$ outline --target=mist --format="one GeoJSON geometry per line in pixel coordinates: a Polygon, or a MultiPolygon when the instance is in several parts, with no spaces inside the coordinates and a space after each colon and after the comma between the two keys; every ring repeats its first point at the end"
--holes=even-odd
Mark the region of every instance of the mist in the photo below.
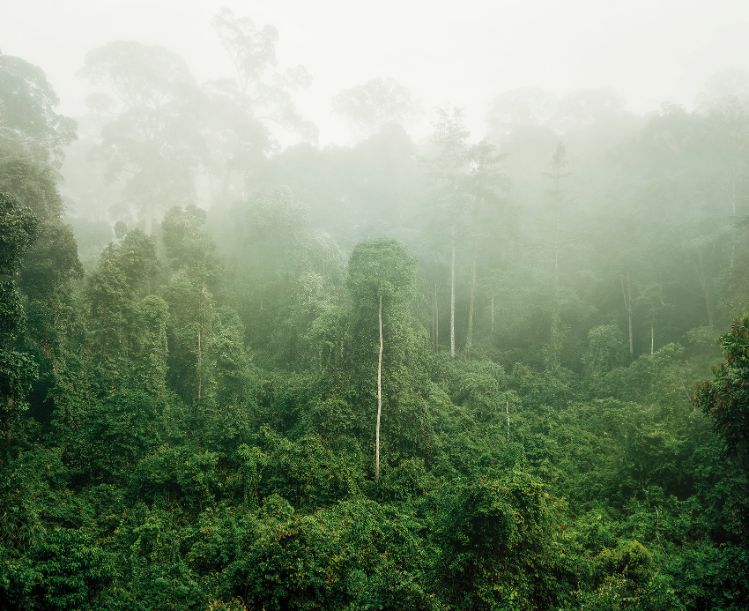
{"type": "Polygon", "coordinates": [[[5,0],[0,12],[0,607],[16,609],[224,609],[369,608],[392,609],[744,609],[749,603],[749,131],[749,7],[743,2],[474,1],[349,3],[5,0]]]}
{"type": "Polygon", "coordinates": [[[485,129],[485,114],[492,99],[502,92],[533,86],[561,96],[583,88],[611,88],[622,94],[628,109],[639,114],[656,111],[664,101],[692,108],[707,79],[719,71],[745,67],[749,45],[744,34],[749,21],[746,6],[741,0],[721,2],[719,10],[707,2],[669,0],[655,3],[639,0],[625,4],[575,0],[561,3],[552,1],[450,2],[382,2],[375,8],[328,1],[311,4],[285,0],[272,3],[220,2],[97,2],[13,1],[5,1],[0,32],[2,51],[42,66],[61,99],[61,111],[74,117],[84,112],[89,86],[78,77],[86,52],[112,40],[131,40],[162,46],[179,54],[201,82],[233,75],[233,68],[209,23],[222,6],[279,30],[278,57],[283,64],[303,64],[312,76],[312,84],[298,100],[304,114],[319,127],[321,144],[350,143],[352,135],[331,109],[331,99],[343,90],[378,77],[392,77],[405,86],[423,104],[421,122],[406,126],[420,137],[427,133],[434,108],[455,105],[465,108],[471,130],[479,133],[485,129]]]}

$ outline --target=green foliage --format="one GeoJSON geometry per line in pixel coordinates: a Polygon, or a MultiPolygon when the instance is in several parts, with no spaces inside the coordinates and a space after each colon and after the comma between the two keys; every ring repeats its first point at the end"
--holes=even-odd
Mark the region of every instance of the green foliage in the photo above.
{"type": "Polygon", "coordinates": [[[169,315],[168,307],[164,300],[156,296],[151,295],[144,298],[138,305],[138,326],[142,329],[135,359],[137,368],[135,376],[137,386],[142,388],[156,400],[162,399],[166,396],[167,350],[167,323],[169,315]]]}
{"type": "Polygon", "coordinates": [[[180,447],[174,448],[161,446],[139,461],[130,478],[130,483],[135,497],[151,503],[158,499],[168,503],[175,502],[186,508],[202,508],[214,503],[220,483],[217,472],[218,455],[209,451],[196,451],[189,447],[180,447]]]}
{"type": "MultiPolygon", "coordinates": [[[[291,146],[270,155],[270,131],[253,113],[270,105],[283,107],[283,125],[309,133],[287,90],[305,75],[274,68],[275,32],[225,11],[214,21],[222,43],[237,61],[237,81],[200,85],[178,55],[135,42],[113,42],[88,54],[84,74],[111,91],[88,99],[96,110],[66,172],[67,199],[120,222],[73,220],[87,268],[84,275],[56,182],[61,150],[73,138],[72,124],[55,112],[57,99],[41,71],[17,58],[0,55],[0,410],[4,450],[0,464],[0,607],[27,609],[362,609],[741,609],[749,598],[749,402],[749,318],[744,314],[720,340],[726,356],[710,381],[693,388],[715,358],[715,328],[746,305],[749,253],[742,210],[749,188],[742,157],[746,112],[664,110],[646,121],[631,121],[610,96],[587,92],[555,103],[545,122],[563,121],[566,144],[546,126],[511,130],[503,115],[541,112],[517,93],[497,101],[490,118],[496,142],[471,140],[459,110],[442,111],[429,144],[415,144],[400,126],[389,126],[353,147],[291,146]],[[382,351],[381,473],[372,477],[380,347],[382,351]],[[448,354],[447,325],[455,322],[457,355],[448,354]],[[730,184],[731,219],[716,185],[730,184]]],[[[377,109],[367,108],[372,123],[382,122],[377,109]]]]}
{"type": "Polygon", "coordinates": [[[0,409],[6,458],[9,454],[13,435],[20,413],[28,407],[27,398],[37,373],[37,364],[31,355],[14,349],[25,328],[25,315],[21,295],[18,290],[16,279],[23,255],[36,237],[38,222],[30,209],[19,206],[13,198],[0,192],[0,409]]]}
{"type": "Polygon", "coordinates": [[[72,424],[72,430],[67,431],[68,459],[71,469],[86,481],[97,483],[113,483],[122,484],[140,459],[158,444],[161,433],[160,423],[164,406],[144,391],[135,391],[116,393],[80,412],[72,424]]]}
{"type": "Polygon", "coordinates": [[[22,257],[36,236],[38,222],[37,218],[29,208],[20,206],[13,197],[2,193],[0,197],[0,240],[0,268],[5,276],[14,276],[18,271],[22,257]]]}
{"type": "Polygon", "coordinates": [[[425,395],[429,391],[424,351],[425,339],[416,326],[410,309],[412,293],[414,289],[414,261],[399,243],[390,239],[377,239],[360,244],[353,250],[349,263],[348,287],[352,298],[351,331],[346,354],[349,360],[348,371],[351,375],[346,396],[357,409],[360,416],[360,431],[373,431],[374,427],[364,423],[374,423],[379,340],[379,306],[382,301],[383,339],[382,391],[383,401],[383,442],[388,450],[428,452],[431,442],[431,426],[429,410],[425,395]]]}
{"type": "Polygon", "coordinates": [[[7,55],[0,54],[0,122],[4,127],[0,141],[0,148],[19,147],[25,153],[45,161],[49,160],[59,164],[63,147],[71,142],[75,136],[75,125],[72,120],[56,113],[55,109],[59,101],[55,92],[41,69],[20,58],[7,55]]]}
{"type": "Polygon", "coordinates": [[[358,245],[354,250],[349,261],[348,285],[356,302],[373,303],[381,294],[387,305],[391,302],[407,301],[413,288],[414,280],[414,263],[400,244],[393,240],[384,238],[358,245]]]}
{"type": "Polygon", "coordinates": [[[481,479],[455,491],[454,499],[447,512],[442,532],[444,554],[441,560],[441,569],[452,600],[458,606],[470,608],[504,608],[520,606],[551,607],[559,594],[553,546],[554,531],[557,523],[552,502],[541,483],[521,472],[513,472],[501,480],[481,479]]]}
{"type": "Polygon", "coordinates": [[[429,557],[416,535],[419,525],[405,515],[388,510],[371,501],[360,500],[342,503],[309,516],[292,516],[280,519],[271,517],[260,526],[256,542],[240,560],[230,566],[232,595],[238,595],[246,602],[270,609],[292,608],[296,609],[345,606],[381,608],[407,607],[417,609],[434,607],[436,601],[425,591],[423,580],[429,557]]]}
{"type": "Polygon", "coordinates": [[[712,417],[718,430],[725,439],[729,450],[744,466],[749,465],[749,314],[735,320],[730,333],[723,334],[721,339],[725,360],[715,371],[715,379],[711,382],[705,382],[698,388],[696,401],[705,412],[712,417]]]}
{"type": "Polygon", "coordinates": [[[94,385],[100,394],[105,395],[121,387],[126,387],[132,374],[131,360],[137,351],[141,340],[141,329],[138,324],[143,321],[138,302],[149,292],[148,287],[157,266],[154,241],[140,231],[132,230],[119,242],[110,244],[102,254],[100,264],[88,279],[87,294],[90,309],[88,329],[88,348],[96,375],[94,385]]]}
{"type": "Polygon", "coordinates": [[[617,325],[602,325],[591,329],[588,333],[588,353],[583,357],[583,361],[591,376],[596,377],[608,372],[622,362],[624,353],[624,336],[617,325]]]}
{"type": "Polygon", "coordinates": [[[307,509],[324,506],[357,495],[362,485],[361,458],[355,454],[336,452],[325,446],[319,437],[309,434],[292,441],[264,429],[261,434],[260,451],[244,446],[240,447],[240,455],[243,459],[243,468],[248,473],[243,475],[244,496],[257,496],[264,498],[275,493],[284,497],[296,508],[307,509]]]}

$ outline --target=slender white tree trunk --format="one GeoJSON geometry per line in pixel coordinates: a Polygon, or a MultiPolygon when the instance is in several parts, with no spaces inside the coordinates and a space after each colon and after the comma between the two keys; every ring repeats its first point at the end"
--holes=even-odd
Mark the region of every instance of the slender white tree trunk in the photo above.
{"type": "Polygon", "coordinates": [[[450,310],[450,353],[451,357],[455,357],[456,346],[455,341],[455,261],[456,257],[455,238],[455,226],[452,227],[451,248],[451,287],[450,310]]]}
{"type": "Polygon", "coordinates": [[[475,318],[475,304],[476,282],[476,262],[475,255],[472,264],[472,270],[471,285],[469,299],[468,322],[467,327],[466,346],[466,354],[470,353],[472,346],[475,318]]]}
{"type": "Polygon", "coordinates": [[[434,284],[433,305],[433,333],[432,337],[433,343],[433,351],[438,353],[439,347],[439,309],[437,291],[437,284],[435,280],[434,284]]]}
{"type": "Polygon", "coordinates": [[[651,329],[650,327],[651,332],[650,353],[651,357],[654,353],[654,325],[651,321],[651,329]]]}
{"type": "MultiPolygon", "coordinates": [[[[729,279],[734,270],[735,265],[736,237],[736,229],[733,225],[731,233],[731,241],[729,253],[729,279]]],[[[737,201],[736,184],[735,167],[731,174],[731,205],[732,221],[735,221],[737,210],[737,201]]]]}
{"type": "Polygon", "coordinates": [[[558,207],[555,211],[554,230],[554,280],[555,300],[558,301],[559,297],[559,249],[560,251],[559,242],[559,226],[560,224],[558,207]]]}
{"type": "Polygon", "coordinates": [[[628,321],[628,330],[629,350],[630,356],[633,356],[633,333],[632,306],[631,283],[629,271],[626,275],[626,286],[625,283],[625,279],[622,277],[622,292],[624,301],[625,309],[627,313],[628,321]]]}
{"type": "Polygon", "coordinates": [[[705,304],[707,321],[709,326],[714,327],[715,325],[714,314],[714,307],[712,291],[712,283],[711,279],[706,273],[701,249],[697,248],[697,266],[698,276],[703,292],[705,304]]]}
{"type": "Polygon", "coordinates": [[[380,429],[382,406],[382,369],[384,342],[383,337],[383,327],[382,310],[383,306],[382,295],[380,292],[379,299],[378,319],[379,325],[379,347],[377,377],[377,409],[375,443],[375,480],[378,481],[380,474],[380,429]]]}
{"type": "Polygon", "coordinates": [[[496,295],[492,294],[491,299],[491,333],[493,334],[495,330],[495,296],[496,295]]]}
{"type": "Polygon", "coordinates": [[[200,403],[202,399],[203,375],[203,340],[202,336],[203,330],[203,300],[205,289],[205,285],[201,285],[198,303],[198,321],[197,344],[197,402],[200,403]]]}
{"type": "Polygon", "coordinates": [[[200,402],[202,398],[202,330],[199,325],[197,336],[197,383],[197,401],[200,402]]]}

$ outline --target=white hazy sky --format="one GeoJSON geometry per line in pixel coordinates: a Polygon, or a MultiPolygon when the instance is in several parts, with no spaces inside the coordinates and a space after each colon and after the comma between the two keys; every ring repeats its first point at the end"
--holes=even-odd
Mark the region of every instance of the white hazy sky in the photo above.
{"type": "Polygon", "coordinates": [[[428,109],[455,103],[466,108],[471,127],[480,132],[488,101],[499,92],[525,86],[537,86],[561,95],[581,87],[612,87],[624,95],[631,110],[641,112],[656,108],[665,100],[690,106],[708,75],[729,68],[749,68],[749,0],[383,0],[365,2],[357,0],[0,0],[0,51],[20,56],[42,67],[58,91],[64,112],[77,113],[88,90],[85,82],[77,76],[87,50],[115,39],[126,39],[162,45],[182,54],[201,80],[228,74],[230,69],[210,25],[211,17],[223,6],[278,28],[280,64],[305,64],[315,81],[300,103],[306,115],[320,126],[322,142],[345,140],[345,133],[330,112],[330,100],[338,91],[377,76],[392,76],[408,86],[428,109]]]}

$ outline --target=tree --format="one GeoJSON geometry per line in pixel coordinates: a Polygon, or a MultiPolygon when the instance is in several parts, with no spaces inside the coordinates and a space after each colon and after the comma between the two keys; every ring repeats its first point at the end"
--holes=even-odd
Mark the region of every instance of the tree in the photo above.
{"type": "Polygon", "coordinates": [[[167,342],[168,306],[163,299],[154,295],[147,295],[138,305],[139,326],[142,330],[136,354],[134,355],[135,367],[134,386],[142,389],[157,401],[164,401],[167,395],[166,388],[167,362],[168,348],[167,342]]]}
{"type": "Polygon", "coordinates": [[[58,98],[41,69],[20,59],[0,54],[0,193],[5,192],[14,198],[20,206],[30,209],[37,220],[36,237],[24,254],[18,279],[18,287],[25,297],[26,329],[17,348],[33,357],[39,369],[31,391],[35,416],[46,422],[60,402],[68,393],[62,390],[69,372],[67,356],[74,351],[78,339],[71,330],[78,327],[74,312],[73,281],[82,275],[75,238],[70,227],[63,222],[63,203],[56,184],[64,150],[75,137],[76,127],[73,121],[57,113],[58,98]]]}
{"type": "Polygon", "coordinates": [[[198,118],[202,107],[202,94],[188,67],[180,57],[165,48],[128,41],[115,41],[93,50],[86,55],[83,74],[94,83],[103,85],[114,95],[117,102],[109,119],[101,128],[100,141],[94,148],[94,156],[104,164],[109,182],[120,186],[120,200],[115,211],[122,218],[134,217],[150,235],[160,212],[173,206],[191,203],[195,200],[195,176],[205,152],[198,118]]]}
{"type": "Polygon", "coordinates": [[[723,349],[725,362],[721,363],[715,370],[715,375],[713,381],[703,381],[697,388],[694,401],[712,418],[716,428],[726,442],[728,450],[744,468],[749,467],[749,315],[746,314],[734,321],[730,331],[721,336],[720,342],[723,349]]]}
{"type": "Polygon", "coordinates": [[[183,208],[173,208],[166,214],[162,223],[162,235],[167,256],[174,271],[166,292],[171,314],[170,336],[172,345],[170,352],[172,380],[186,403],[197,406],[202,402],[212,385],[209,381],[209,374],[212,369],[207,357],[211,353],[209,345],[213,336],[215,301],[209,288],[214,284],[219,269],[214,254],[214,245],[205,233],[205,212],[193,206],[183,208]]]}
{"type": "Polygon", "coordinates": [[[185,403],[192,406],[197,417],[199,406],[207,400],[212,400],[215,389],[213,378],[213,355],[211,343],[215,332],[215,301],[206,284],[201,278],[193,276],[188,271],[183,269],[174,274],[165,290],[165,298],[169,306],[169,375],[172,386],[185,403]]]}
{"type": "Polygon", "coordinates": [[[568,202],[568,196],[562,183],[569,175],[566,170],[568,161],[566,147],[559,141],[552,156],[550,171],[546,173],[551,182],[547,195],[552,220],[553,296],[549,341],[546,347],[547,368],[554,370],[560,366],[560,355],[565,332],[561,314],[561,295],[560,272],[561,242],[561,226],[564,209],[568,202]]]}
{"type": "Polygon", "coordinates": [[[468,149],[468,171],[465,188],[468,196],[466,225],[467,241],[471,242],[471,277],[469,294],[468,317],[465,346],[466,354],[470,353],[473,343],[476,314],[477,266],[480,260],[491,260],[508,247],[506,242],[511,232],[512,221],[506,195],[508,181],[502,170],[502,157],[492,144],[485,140],[468,149]]]}
{"type": "Polygon", "coordinates": [[[557,111],[558,101],[553,94],[538,88],[521,88],[502,93],[491,101],[487,115],[487,121],[489,125],[490,135],[496,141],[505,140],[513,131],[524,128],[540,127],[548,123],[557,111]]]}
{"type": "Polygon", "coordinates": [[[656,321],[658,322],[659,315],[668,307],[664,300],[664,288],[662,283],[658,282],[651,282],[642,287],[639,292],[637,301],[642,304],[647,308],[650,325],[650,355],[652,356],[655,352],[656,321]]]}
{"type": "Polygon", "coordinates": [[[170,314],[168,327],[169,349],[169,381],[185,403],[193,408],[193,416],[202,427],[204,439],[218,445],[235,443],[247,433],[249,396],[248,359],[244,343],[245,330],[237,314],[227,306],[219,306],[216,294],[224,286],[219,281],[222,271],[213,242],[207,234],[205,211],[192,206],[182,208],[174,208],[167,212],[162,223],[162,238],[172,274],[164,292],[170,314]]]}
{"type": "MultiPolygon", "coordinates": [[[[348,285],[354,302],[355,316],[360,337],[365,349],[370,340],[375,311],[377,323],[376,414],[375,435],[375,456],[374,465],[375,481],[380,479],[380,430],[383,401],[383,356],[386,344],[386,330],[389,341],[398,331],[399,318],[403,317],[413,290],[414,282],[414,262],[401,245],[393,240],[384,238],[359,244],[354,250],[349,261],[348,285]]],[[[388,344],[389,349],[394,349],[395,345],[388,344]]]]}
{"type": "Polygon", "coordinates": [[[203,140],[204,152],[202,173],[200,177],[211,189],[212,205],[217,208],[225,208],[231,203],[245,198],[254,178],[258,176],[267,161],[265,155],[275,148],[268,128],[255,113],[255,107],[240,94],[233,82],[221,80],[207,83],[202,88],[203,100],[199,109],[198,119],[201,125],[201,136],[203,140]]]}
{"type": "Polygon", "coordinates": [[[30,209],[38,221],[35,239],[25,252],[18,277],[18,286],[28,299],[25,306],[27,319],[24,348],[34,354],[39,366],[39,376],[35,386],[35,393],[61,396],[57,392],[57,386],[67,370],[65,356],[75,343],[71,328],[76,328],[73,293],[74,281],[82,276],[82,267],[78,258],[77,245],[71,228],[63,222],[63,204],[55,183],[55,172],[42,161],[34,161],[29,156],[18,157],[10,153],[6,158],[0,151],[0,192],[7,192],[22,206],[30,209]]]}
{"type": "Polygon", "coordinates": [[[75,123],[70,119],[59,114],[55,110],[59,103],[57,96],[42,70],[22,59],[0,53],[0,151],[16,150],[21,156],[27,156],[44,164],[48,163],[54,167],[59,167],[62,159],[62,150],[75,138],[75,123]]]}
{"type": "Polygon", "coordinates": [[[184,208],[175,207],[169,210],[165,215],[161,225],[163,243],[172,268],[176,270],[186,269],[206,283],[214,282],[219,270],[218,262],[215,253],[215,246],[205,231],[206,217],[206,211],[190,204],[184,208]]]}
{"type": "Polygon", "coordinates": [[[468,156],[468,132],[464,125],[462,111],[457,108],[450,110],[440,110],[433,137],[434,150],[429,162],[429,170],[435,182],[435,189],[438,199],[439,205],[435,211],[442,222],[449,226],[450,261],[450,355],[455,358],[456,350],[455,315],[456,281],[456,245],[458,237],[458,226],[463,220],[465,205],[464,181],[469,167],[468,156]]]}
{"type": "Polygon", "coordinates": [[[599,378],[617,366],[621,364],[624,344],[624,338],[618,326],[614,324],[598,325],[588,331],[588,351],[583,357],[583,362],[591,378],[599,378]]]}
{"type": "Polygon", "coordinates": [[[378,77],[356,86],[342,91],[333,98],[333,109],[345,117],[348,121],[365,134],[370,135],[380,130],[386,125],[394,123],[403,124],[414,115],[416,108],[416,103],[408,89],[394,79],[378,77]]]}
{"type": "Polygon", "coordinates": [[[559,100],[555,113],[551,121],[558,132],[562,133],[585,129],[595,125],[607,122],[613,124],[627,114],[624,108],[624,100],[620,94],[610,89],[601,88],[599,89],[583,89],[572,92],[559,100]]]}
{"type": "MultiPolygon", "coordinates": [[[[141,300],[148,295],[158,268],[155,242],[140,230],[135,229],[130,231],[120,240],[109,245],[102,253],[98,267],[88,278],[86,295],[89,309],[87,352],[91,360],[92,381],[98,392],[106,396],[132,383],[138,361],[137,356],[141,350],[141,343],[144,339],[142,323],[153,324],[158,328],[163,322],[156,303],[151,307],[141,304],[141,300]]],[[[148,333],[155,333],[157,337],[151,340],[157,344],[159,332],[152,328],[148,333]]]]}
{"type": "Polygon", "coordinates": [[[19,206],[14,199],[0,192],[0,411],[4,431],[6,459],[9,456],[14,423],[18,416],[27,406],[26,397],[37,372],[36,364],[29,354],[17,350],[16,346],[24,331],[25,315],[21,297],[17,285],[17,277],[23,256],[35,238],[38,222],[30,209],[19,206]]]}
{"type": "Polygon", "coordinates": [[[315,319],[315,310],[329,311],[328,306],[339,303],[345,270],[345,259],[339,246],[330,237],[314,229],[307,209],[298,204],[286,191],[256,195],[233,206],[219,230],[222,237],[218,244],[225,268],[226,288],[232,295],[246,331],[248,344],[256,355],[287,367],[303,366],[309,353],[320,355],[321,345],[305,345],[304,337],[315,319]]]}
{"type": "MultiPolygon", "coordinates": [[[[449,225],[450,262],[450,353],[453,358],[456,353],[456,262],[458,246],[465,255],[470,267],[467,326],[465,345],[466,354],[472,349],[476,316],[477,268],[479,259],[489,259],[488,249],[495,244],[504,240],[497,240],[497,233],[506,238],[510,223],[506,195],[508,181],[502,170],[502,157],[492,144],[484,140],[475,145],[468,144],[468,133],[463,124],[462,113],[455,109],[451,112],[441,110],[433,138],[433,151],[429,163],[438,203],[436,212],[441,224],[449,225]]],[[[437,311],[435,290],[433,311],[437,311]]],[[[435,324],[433,334],[437,335],[438,328],[435,324]]]]}
{"type": "Polygon", "coordinates": [[[55,173],[51,167],[40,161],[35,161],[30,157],[22,155],[17,151],[12,150],[0,152],[0,191],[12,194],[22,205],[30,208],[39,219],[45,221],[58,220],[63,211],[63,203],[55,183],[55,173]]]}
{"type": "Polygon", "coordinates": [[[553,577],[555,560],[552,550],[553,535],[556,519],[553,508],[553,500],[540,482],[523,472],[513,471],[501,479],[492,479],[484,477],[460,487],[455,493],[445,513],[441,533],[442,556],[439,565],[453,605],[463,608],[506,608],[521,607],[546,608],[552,606],[563,589],[553,577]]]}
{"type": "Polygon", "coordinates": [[[236,89],[243,105],[255,108],[257,114],[283,128],[288,128],[306,140],[316,140],[318,130],[312,123],[304,119],[297,109],[292,96],[293,92],[310,84],[311,78],[304,66],[298,65],[282,70],[277,67],[276,46],[279,36],[277,29],[270,25],[259,27],[249,18],[235,15],[231,10],[224,8],[213,18],[213,25],[223,46],[234,65],[236,78],[236,89]]]}

